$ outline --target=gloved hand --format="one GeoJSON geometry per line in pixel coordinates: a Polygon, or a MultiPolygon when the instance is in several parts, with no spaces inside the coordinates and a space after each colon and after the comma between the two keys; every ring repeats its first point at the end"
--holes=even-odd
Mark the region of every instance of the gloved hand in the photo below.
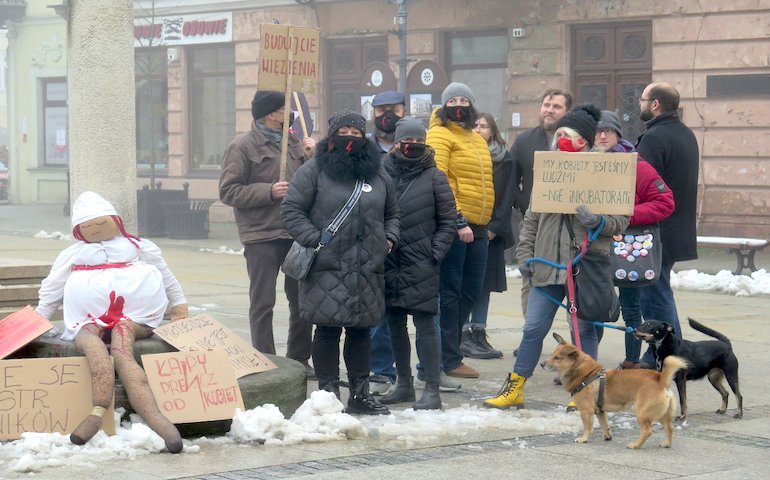
{"type": "Polygon", "coordinates": [[[601,215],[593,214],[587,206],[580,204],[576,209],[576,215],[579,222],[584,226],[590,229],[594,229],[600,224],[601,220],[601,215]]]}
{"type": "Polygon", "coordinates": [[[530,262],[529,263],[525,262],[523,262],[518,267],[523,279],[529,279],[534,273],[534,264],[530,262]]]}

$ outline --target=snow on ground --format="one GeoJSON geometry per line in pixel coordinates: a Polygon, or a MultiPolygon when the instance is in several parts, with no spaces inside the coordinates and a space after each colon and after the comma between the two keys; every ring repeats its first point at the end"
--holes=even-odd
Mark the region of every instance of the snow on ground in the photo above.
{"type": "Polygon", "coordinates": [[[63,240],[72,241],[73,237],[68,234],[64,234],[58,231],[49,234],[48,232],[42,230],[32,236],[35,238],[46,238],[50,239],[63,240]]]}
{"type": "Polygon", "coordinates": [[[235,250],[229,247],[222,245],[215,249],[207,248],[200,248],[199,251],[201,252],[205,252],[219,254],[226,254],[241,255],[244,253],[244,249],[235,250]]]}
{"type": "MultiPolygon", "coordinates": [[[[440,411],[415,411],[411,408],[384,416],[364,416],[356,417],[343,413],[343,406],[331,392],[315,391],[290,418],[286,420],[275,405],[268,404],[246,411],[237,411],[230,431],[225,437],[185,440],[184,453],[197,453],[203,445],[249,444],[254,443],[277,446],[359,439],[372,434],[381,440],[403,442],[409,446],[428,443],[440,437],[462,437],[471,432],[497,432],[516,437],[554,433],[577,433],[581,430],[578,413],[565,413],[563,408],[550,411],[523,410],[519,411],[486,410],[471,405],[440,411]]],[[[122,409],[116,411],[116,435],[110,437],[101,431],[83,447],[71,443],[68,435],[36,433],[24,433],[21,439],[0,444],[0,469],[17,472],[33,472],[62,465],[93,468],[98,468],[98,463],[115,459],[129,459],[164,451],[164,441],[132,414],[130,420],[117,425],[122,409]]],[[[520,441],[520,448],[526,448],[526,441],[520,441]]]]}

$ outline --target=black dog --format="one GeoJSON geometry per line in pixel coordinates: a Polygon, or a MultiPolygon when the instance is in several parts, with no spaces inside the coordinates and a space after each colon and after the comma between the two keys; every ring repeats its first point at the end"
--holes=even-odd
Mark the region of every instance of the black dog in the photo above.
{"type": "Polygon", "coordinates": [[[733,417],[741,419],[743,414],[742,397],[739,390],[738,361],[732,350],[731,341],[726,337],[688,317],[690,326],[700,332],[717,339],[706,341],[690,341],[677,338],[671,325],[665,322],[653,320],[646,321],[634,332],[637,337],[645,341],[653,347],[657,363],[659,367],[667,356],[674,355],[684,358],[689,366],[686,370],[680,370],[674,378],[679,394],[681,415],[678,420],[686,420],[687,410],[686,380],[700,380],[707,375],[711,384],[722,396],[722,405],[715,413],[724,414],[728,404],[728,393],[722,382],[725,378],[737,399],[738,411],[733,417]]]}

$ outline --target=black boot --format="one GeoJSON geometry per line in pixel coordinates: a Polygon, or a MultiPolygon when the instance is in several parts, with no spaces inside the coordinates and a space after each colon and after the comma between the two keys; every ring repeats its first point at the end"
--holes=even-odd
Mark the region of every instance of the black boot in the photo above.
{"type": "Polygon", "coordinates": [[[350,378],[350,396],[348,400],[347,407],[344,412],[350,414],[377,415],[386,415],[390,414],[388,408],[377,402],[369,392],[368,377],[361,378],[350,378]]]}
{"type": "Polygon", "coordinates": [[[380,399],[380,403],[385,404],[392,404],[404,402],[414,402],[416,397],[413,385],[413,377],[411,376],[406,377],[398,375],[396,384],[387,395],[385,395],[380,399]]]}
{"type": "Polygon", "coordinates": [[[324,390],[335,394],[336,398],[339,400],[341,399],[340,390],[340,384],[339,380],[334,380],[332,381],[324,382],[323,384],[319,381],[319,390],[324,390]]]}
{"type": "Polygon", "coordinates": [[[425,386],[424,392],[420,399],[413,404],[413,410],[438,410],[442,409],[442,404],[439,392],[439,383],[428,382],[425,386]]]}
{"type": "Polygon", "coordinates": [[[472,329],[471,333],[475,340],[475,343],[480,346],[482,350],[486,352],[490,356],[486,358],[503,358],[503,353],[500,351],[493,348],[489,343],[487,339],[487,335],[485,329],[481,328],[476,328],[472,329]]]}
{"type": "Polygon", "coordinates": [[[460,349],[463,356],[471,358],[489,358],[484,356],[486,353],[476,342],[476,340],[470,328],[463,328],[461,339],[460,349]]]}

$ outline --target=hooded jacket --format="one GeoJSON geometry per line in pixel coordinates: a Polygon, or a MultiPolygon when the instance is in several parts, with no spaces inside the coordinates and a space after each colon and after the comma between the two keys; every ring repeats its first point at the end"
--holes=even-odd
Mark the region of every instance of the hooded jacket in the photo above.
{"type": "Polygon", "coordinates": [[[398,207],[392,182],[382,166],[378,147],[370,140],[362,151],[353,155],[328,150],[329,138],[325,138],[318,145],[315,158],[300,167],[292,179],[281,209],[281,217],[287,230],[297,242],[306,247],[317,246],[322,232],[336,216],[350,196],[357,178],[364,178],[366,183],[360,198],[332,240],[317,254],[311,270],[306,279],[299,282],[300,318],[307,322],[325,326],[370,327],[380,323],[384,313],[384,265],[389,240],[396,246],[398,242],[398,207]]]}
{"type": "Polygon", "coordinates": [[[385,162],[386,168],[393,180],[400,211],[400,226],[399,245],[386,258],[386,305],[390,308],[402,308],[409,312],[436,314],[438,309],[439,265],[449,250],[456,233],[456,213],[454,197],[445,174],[436,168],[432,149],[427,147],[425,155],[417,159],[405,158],[397,149],[391,150],[385,162]]]}
{"type": "Polygon", "coordinates": [[[468,129],[453,121],[448,121],[445,126],[436,114],[436,108],[431,115],[426,141],[435,151],[435,160],[437,167],[447,175],[449,183],[455,197],[457,211],[471,224],[485,226],[489,223],[495,203],[495,193],[493,181],[493,168],[488,146],[485,140],[475,131],[468,129]]]}

